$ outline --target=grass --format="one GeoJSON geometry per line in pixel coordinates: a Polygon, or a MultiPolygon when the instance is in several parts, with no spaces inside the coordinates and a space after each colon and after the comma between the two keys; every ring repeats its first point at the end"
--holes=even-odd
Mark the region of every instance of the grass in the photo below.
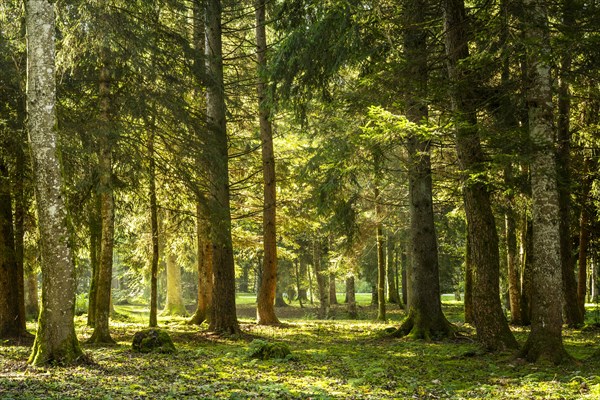
{"type": "MultiPolygon", "coordinates": [[[[343,306],[335,307],[332,320],[315,320],[313,308],[287,307],[278,309],[278,315],[288,324],[283,327],[262,327],[254,324],[254,308],[251,296],[240,295],[238,313],[244,334],[238,337],[222,338],[207,333],[205,326],[197,327],[186,325],[184,319],[159,317],[159,325],[170,333],[178,350],[175,355],[139,354],[130,351],[133,334],[146,326],[147,310],[139,306],[116,306],[121,318],[111,322],[111,331],[118,345],[110,347],[97,347],[83,344],[84,350],[94,359],[94,364],[69,368],[34,368],[26,365],[29,347],[0,345],[0,399],[174,399],[191,398],[238,399],[472,399],[596,399],[600,397],[600,358],[596,357],[565,366],[528,364],[509,353],[478,355],[471,326],[461,324],[461,304],[454,302],[444,302],[445,313],[464,330],[462,337],[442,342],[415,342],[404,339],[387,339],[381,335],[382,330],[402,319],[404,312],[391,305],[389,311],[390,323],[373,322],[376,310],[359,299],[361,320],[346,320],[343,306]],[[255,338],[286,343],[294,353],[292,360],[258,360],[249,358],[250,342],[255,338]]],[[[581,360],[591,357],[597,349],[600,330],[565,330],[565,345],[570,353],[581,360]]],[[[91,334],[83,316],[77,318],[78,336],[83,343],[91,334]]],[[[513,331],[522,344],[526,338],[527,330],[520,328],[513,331]]]]}

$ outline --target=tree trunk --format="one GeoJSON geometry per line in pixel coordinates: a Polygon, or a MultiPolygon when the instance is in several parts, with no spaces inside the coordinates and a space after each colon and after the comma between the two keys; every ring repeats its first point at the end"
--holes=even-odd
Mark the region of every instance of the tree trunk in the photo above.
{"type": "Polygon", "coordinates": [[[589,174],[597,169],[597,165],[590,165],[593,161],[587,157],[584,161],[584,169],[583,173],[585,174],[582,190],[580,221],[579,248],[578,263],[578,282],[577,293],[578,307],[581,314],[585,316],[585,303],[587,288],[587,267],[588,251],[590,235],[590,208],[593,206],[589,200],[591,190],[593,181],[593,176],[589,174]]]}
{"type": "Polygon", "coordinates": [[[15,255],[12,208],[11,209],[12,199],[10,187],[10,180],[7,168],[3,160],[0,157],[0,339],[7,338],[15,338],[20,336],[25,331],[20,322],[19,309],[18,274],[15,255]]]}
{"type": "Polygon", "coordinates": [[[29,317],[33,317],[37,319],[39,315],[39,306],[38,289],[38,285],[37,274],[33,266],[29,266],[25,271],[26,289],[26,315],[29,317]]]}
{"type": "MultiPolygon", "coordinates": [[[[385,295],[386,275],[385,245],[385,241],[383,233],[382,219],[383,219],[382,207],[380,203],[380,195],[378,179],[376,177],[374,190],[375,206],[376,232],[377,258],[377,301],[378,309],[377,320],[382,321],[386,321],[386,299],[385,295]]],[[[375,155],[375,174],[377,175],[379,171],[379,159],[378,155],[375,155]]]]}
{"type": "Polygon", "coordinates": [[[466,243],[465,260],[465,284],[464,303],[465,323],[474,324],[474,318],[473,291],[473,265],[471,249],[470,237],[467,233],[466,243]]]}
{"type": "Polygon", "coordinates": [[[211,312],[212,290],[213,283],[212,266],[212,245],[209,236],[210,230],[208,226],[209,220],[204,200],[198,200],[196,205],[197,219],[197,228],[196,233],[197,237],[198,281],[198,302],[196,310],[189,323],[199,325],[205,321],[210,319],[211,312]]]}
{"type": "Polygon", "coordinates": [[[347,307],[348,315],[350,319],[358,319],[358,312],[356,303],[356,299],[355,292],[356,294],[355,283],[355,278],[353,273],[349,273],[346,278],[346,289],[347,307]]]}
{"type": "Polygon", "coordinates": [[[386,254],[387,266],[388,295],[389,303],[402,305],[399,296],[397,284],[397,275],[398,277],[397,265],[395,262],[395,244],[392,235],[388,233],[387,238],[386,254]]]}
{"type": "Polygon", "coordinates": [[[401,252],[402,266],[401,276],[402,283],[401,287],[402,295],[402,302],[408,310],[408,287],[407,270],[409,262],[409,258],[406,253],[406,251],[401,252]]]}
{"type": "Polygon", "coordinates": [[[525,39],[529,46],[526,50],[529,74],[528,104],[529,108],[529,130],[534,150],[531,167],[533,232],[533,246],[532,323],[531,332],[520,354],[531,362],[544,359],[557,363],[570,359],[562,344],[562,298],[556,294],[562,292],[562,282],[559,223],[560,219],[560,210],[556,174],[556,165],[554,144],[551,76],[549,63],[550,47],[550,38],[546,5],[536,0],[524,0],[525,12],[523,19],[525,39]]]}
{"type": "Polygon", "coordinates": [[[116,342],[110,337],[109,322],[111,308],[111,290],[113,259],[115,210],[112,177],[112,155],[113,137],[110,109],[110,101],[111,83],[110,78],[108,50],[103,50],[102,61],[99,80],[100,136],[98,140],[99,162],[98,166],[101,215],[101,246],[97,290],[94,332],[89,340],[90,343],[105,344],[112,344],[116,342]]]}
{"type": "Polygon", "coordinates": [[[98,193],[93,192],[90,207],[88,225],[89,225],[90,237],[89,248],[91,272],[91,278],[89,290],[88,312],[87,325],[91,327],[95,327],[96,302],[100,267],[99,266],[101,254],[102,229],[101,212],[101,205],[98,193]]]}
{"type": "Polygon", "coordinates": [[[510,198],[505,215],[506,233],[507,267],[508,267],[508,284],[511,318],[511,322],[516,325],[522,325],[521,302],[521,287],[520,283],[517,259],[517,246],[516,223],[512,201],[510,198]]]}
{"type": "Polygon", "coordinates": [[[15,260],[17,272],[17,279],[19,318],[19,324],[22,334],[26,336],[30,335],[26,329],[25,283],[24,258],[25,216],[30,202],[25,198],[25,185],[26,163],[24,150],[21,142],[16,144],[16,156],[14,198],[15,209],[14,210],[14,242],[15,260]]]}
{"type": "Polygon", "coordinates": [[[521,265],[522,274],[521,281],[521,305],[522,325],[526,326],[531,324],[531,314],[532,292],[533,277],[532,273],[533,263],[533,230],[532,221],[525,215],[521,235],[522,256],[521,265]]]}
{"type": "Polygon", "coordinates": [[[76,282],[73,258],[71,252],[67,227],[66,209],[63,201],[61,172],[57,155],[56,113],[55,46],[54,4],[45,0],[27,0],[25,4],[26,10],[27,39],[27,98],[29,138],[34,168],[36,197],[42,259],[42,309],[40,313],[36,337],[29,360],[32,365],[40,365],[52,363],[69,364],[76,362],[83,356],[75,333],[74,318],[74,306],[76,282]]]}
{"type": "Polygon", "coordinates": [[[327,287],[327,273],[322,266],[322,256],[321,241],[315,238],[314,245],[313,264],[318,287],[319,301],[318,318],[323,319],[327,318],[329,314],[329,299],[327,287]]]}
{"type": "Polygon", "coordinates": [[[261,325],[271,325],[280,323],[275,313],[274,302],[277,286],[277,247],[276,224],[276,187],[275,164],[269,102],[267,96],[267,82],[265,76],[267,64],[266,54],[267,50],[266,29],[266,22],[265,17],[266,11],[265,0],[256,0],[255,4],[256,10],[256,49],[258,65],[257,93],[259,104],[259,117],[262,146],[263,190],[264,207],[263,212],[263,246],[264,252],[262,278],[257,298],[257,322],[261,325]]]}
{"type": "Polygon", "coordinates": [[[159,246],[158,206],[157,202],[156,183],[156,168],[154,152],[154,133],[152,130],[148,142],[148,152],[149,164],[148,171],[149,187],[150,211],[152,254],[150,269],[150,304],[149,327],[157,327],[158,297],[158,269],[160,253],[159,246]]]}
{"type": "Polygon", "coordinates": [[[335,273],[331,272],[329,274],[329,304],[332,305],[337,305],[338,303],[337,298],[336,277],[335,273]]]}
{"type": "MultiPolygon", "coordinates": [[[[574,261],[572,244],[571,215],[571,205],[570,196],[572,191],[571,184],[571,146],[570,113],[571,106],[570,85],[568,79],[572,63],[571,49],[566,47],[561,51],[560,79],[558,91],[558,109],[557,128],[558,146],[557,167],[560,223],[559,227],[563,294],[564,300],[564,313],[567,324],[571,327],[576,327],[582,325],[584,321],[584,314],[578,306],[577,284],[574,272],[574,261]]],[[[571,32],[574,22],[574,3],[570,0],[566,0],[563,4],[563,27],[571,32]]]]}
{"type": "MultiPolygon", "coordinates": [[[[430,142],[416,132],[408,138],[409,209],[410,213],[410,242],[409,253],[411,261],[407,266],[407,303],[408,316],[398,330],[398,335],[408,335],[415,338],[439,338],[447,336],[454,330],[443,314],[441,307],[441,295],[440,291],[437,240],[434,221],[430,151],[430,142]]],[[[428,2],[423,0],[411,0],[406,5],[403,17],[405,22],[404,41],[405,55],[408,63],[404,85],[406,116],[414,124],[426,123],[428,116],[426,100],[428,96],[428,57],[427,40],[428,32],[425,26],[425,12],[428,2]]]]}
{"type": "Polygon", "coordinates": [[[173,244],[168,241],[174,237],[174,225],[172,219],[172,214],[169,212],[167,217],[170,227],[166,236],[166,264],[167,286],[165,306],[162,312],[163,315],[187,316],[187,312],[183,298],[181,276],[181,268],[177,261],[177,256],[173,248],[173,244]]]}
{"type": "Polygon", "coordinates": [[[491,207],[489,191],[486,184],[476,179],[471,179],[471,174],[480,174],[485,172],[485,159],[481,146],[477,123],[477,107],[473,91],[476,81],[460,64],[469,57],[467,21],[463,0],[445,0],[446,51],[448,55],[448,71],[452,86],[451,93],[452,107],[455,114],[456,146],[460,166],[466,175],[463,178],[463,195],[467,220],[467,229],[471,245],[470,252],[473,264],[473,289],[474,321],[479,341],[489,351],[517,348],[518,345],[510,330],[502,310],[499,289],[499,278],[500,264],[498,239],[493,212],[491,207]]]}
{"type": "Polygon", "coordinates": [[[209,80],[206,90],[207,118],[208,131],[207,144],[207,162],[210,190],[207,203],[210,221],[210,236],[212,241],[213,281],[211,315],[209,329],[214,332],[226,334],[236,334],[240,332],[236,314],[235,291],[235,274],[232,244],[228,160],[228,141],[226,127],[225,98],[223,76],[223,61],[221,27],[221,0],[207,0],[205,13],[206,53],[206,70],[209,80]]]}

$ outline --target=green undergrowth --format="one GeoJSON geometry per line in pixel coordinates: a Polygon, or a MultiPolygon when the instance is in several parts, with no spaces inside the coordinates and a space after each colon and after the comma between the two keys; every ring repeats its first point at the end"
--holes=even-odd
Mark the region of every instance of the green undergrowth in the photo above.
{"type": "MultiPolygon", "coordinates": [[[[78,335],[93,364],[73,367],[34,368],[26,365],[30,349],[24,346],[0,345],[0,399],[118,399],[181,399],[185,398],[222,399],[434,399],[442,398],[449,399],[595,399],[600,398],[600,356],[591,357],[599,347],[600,329],[565,330],[566,349],[581,362],[562,366],[528,364],[509,353],[481,354],[474,340],[472,327],[459,324],[460,336],[441,342],[428,342],[388,338],[383,332],[396,321],[384,324],[366,320],[327,320],[287,319],[282,327],[254,325],[251,319],[241,319],[242,335],[234,337],[218,337],[207,332],[205,327],[186,326],[184,318],[159,318],[160,328],[168,331],[178,351],[173,354],[142,354],[131,351],[131,341],[134,333],[146,327],[134,315],[111,323],[111,332],[118,345],[111,347],[87,346],[84,342],[91,334],[83,316],[77,318],[78,335]],[[292,350],[292,360],[249,358],[253,343],[281,343],[292,350]]],[[[450,319],[458,322],[459,308],[445,305],[450,319]]],[[[512,328],[521,344],[526,338],[527,330],[512,328]]]]}

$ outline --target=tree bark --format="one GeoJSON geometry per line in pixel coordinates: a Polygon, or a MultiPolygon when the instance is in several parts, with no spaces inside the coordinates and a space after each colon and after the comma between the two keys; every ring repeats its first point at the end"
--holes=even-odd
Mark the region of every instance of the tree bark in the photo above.
{"type": "Polygon", "coordinates": [[[571,359],[562,345],[562,298],[556,294],[562,292],[562,278],[559,225],[560,211],[556,172],[555,148],[553,126],[552,83],[549,63],[550,47],[550,39],[546,4],[538,0],[524,0],[525,12],[523,18],[524,34],[528,47],[526,51],[529,74],[528,102],[529,106],[529,130],[534,149],[531,167],[533,231],[533,248],[532,323],[531,332],[520,354],[530,362],[545,359],[557,363],[571,359]]]}
{"type": "Polygon", "coordinates": [[[521,288],[519,276],[517,257],[517,245],[516,220],[512,203],[512,199],[510,199],[505,213],[506,235],[507,264],[508,270],[508,284],[511,318],[511,322],[516,325],[522,325],[521,302],[521,288]]]}
{"type": "Polygon", "coordinates": [[[157,327],[158,299],[158,270],[160,254],[159,243],[158,208],[156,185],[156,163],[154,153],[154,133],[152,130],[148,142],[148,151],[149,165],[148,170],[150,207],[150,220],[152,251],[152,255],[150,269],[150,304],[149,327],[157,327]]]}
{"type": "Polygon", "coordinates": [[[228,160],[228,142],[226,124],[221,23],[221,0],[207,0],[205,13],[206,55],[206,70],[209,81],[206,90],[207,120],[208,129],[207,146],[207,157],[211,162],[207,162],[209,182],[208,209],[210,221],[210,237],[212,241],[213,281],[211,315],[209,329],[214,332],[226,334],[236,334],[240,332],[236,314],[235,291],[235,274],[232,244],[228,160]]]}
{"type": "Polygon", "coordinates": [[[270,117],[271,108],[267,96],[267,82],[265,77],[267,62],[266,18],[266,0],[257,0],[255,4],[256,12],[256,50],[258,66],[257,90],[258,100],[260,131],[262,146],[263,192],[263,247],[264,253],[261,285],[258,292],[257,301],[257,322],[261,325],[271,325],[280,323],[275,313],[274,303],[277,287],[277,245],[276,222],[276,183],[272,128],[270,117]]]}
{"type": "Polygon", "coordinates": [[[522,255],[521,266],[522,275],[521,278],[521,305],[522,325],[526,326],[531,324],[531,314],[532,292],[533,277],[532,273],[533,263],[533,227],[531,219],[526,216],[524,218],[521,236],[522,255]]]}
{"type": "Polygon", "coordinates": [[[61,172],[57,155],[56,110],[54,3],[44,0],[27,0],[25,4],[27,33],[27,99],[29,139],[34,169],[35,188],[40,235],[42,267],[42,308],[40,313],[36,337],[29,360],[32,365],[40,365],[52,363],[69,364],[76,362],[83,356],[75,332],[74,320],[75,290],[76,286],[74,262],[70,247],[67,226],[66,209],[63,201],[61,172]]]}
{"type": "Polygon", "coordinates": [[[111,83],[108,50],[104,49],[102,56],[102,64],[100,68],[99,87],[100,114],[99,118],[100,124],[98,144],[99,160],[98,166],[101,216],[101,246],[97,288],[94,332],[89,340],[90,343],[105,344],[111,344],[115,343],[110,334],[109,327],[109,321],[111,309],[111,290],[113,259],[115,210],[112,177],[112,164],[113,130],[110,112],[110,101],[111,83]]]}
{"type": "Polygon", "coordinates": [[[398,275],[397,266],[395,262],[395,245],[393,237],[390,233],[388,233],[386,243],[387,244],[386,249],[387,273],[388,291],[388,299],[389,303],[401,305],[397,284],[397,277],[398,275]]]}
{"type": "Polygon", "coordinates": [[[167,291],[165,305],[162,314],[164,315],[187,316],[187,312],[183,298],[181,276],[181,268],[177,261],[177,256],[174,250],[173,245],[170,241],[174,236],[174,226],[172,213],[168,213],[167,216],[169,226],[168,233],[165,238],[167,243],[165,247],[166,259],[167,291]]]}
{"type": "Polygon", "coordinates": [[[598,165],[590,165],[594,162],[590,158],[586,157],[584,164],[583,172],[585,175],[582,189],[581,206],[580,219],[579,223],[580,227],[579,242],[578,267],[577,305],[581,314],[585,316],[585,304],[587,288],[587,270],[588,250],[590,239],[590,210],[593,206],[589,200],[591,190],[593,181],[593,176],[589,174],[596,169],[598,165]]]}
{"type": "Polygon", "coordinates": [[[197,264],[198,274],[198,302],[196,310],[189,323],[199,325],[205,321],[210,319],[211,313],[212,289],[213,285],[212,262],[212,245],[209,236],[210,229],[208,225],[209,220],[204,200],[198,200],[196,205],[197,219],[197,227],[196,231],[197,239],[198,266],[197,264]]]}
{"type": "Polygon", "coordinates": [[[472,178],[472,174],[481,174],[485,172],[484,155],[481,146],[477,123],[477,108],[473,91],[476,81],[460,64],[469,57],[469,38],[464,0],[446,0],[444,9],[446,40],[446,50],[448,57],[448,70],[451,83],[451,97],[455,123],[457,153],[460,166],[465,174],[463,178],[463,195],[467,220],[467,228],[471,246],[470,251],[473,263],[473,289],[474,321],[479,341],[487,350],[492,351],[517,348],[518,344],[510,330],[502,310],[499,289],[499,277],[500,265],[498,237],[487,185],[479,179],[472,178]]]}
{"type": "Polygon", "coordinates": [[[348,315],[350,319],[358,319],[358,312],[356,303],[356,299],[355,292],[356,294],[355,283],[355,278],[353,273],[349,273],[346,278],[346,289],[347,307],[348,315]]]}
{"type": "Polygon", "coordinates": [[[26,159],[23,144],[20,140],[16,145],[14,198],[14,244],[15,260],[17,272],[17,286],[19,314],[19,324],[22,335],[26,336],[30,336],[26,329],[25,283],[24,256],[25,216],[30,202],[26,199],[25,192],[26,159]]]}
{"type": "Polygon", "coordinates": [[[96,303],[99,274],[99,268],[101,253],[102,227],[101,214],[101,205],[98,193],[93,192],[90,207],[88,225],[89,225],[90,237],[89,248],[91,271],[91,278],[89,292],[88,312],[87,325],[91,327],[95,326],[96,303]]]}
{"type": "MultiPolygon", "coordinates": [[[[571,192],[571,143],[570,116],[571,102],[569,78],[572,62],[571,50],[567,47],[562,50],[562,56],[560,68],[560,79],[558,91],[558,111],[557,126],[558,148],[557,165],[559,208],[560,219],[559,224],[562,278],[562,286],[564,301],[564,313],[567,324],[571,327],[576,327],[582,325],[584,321],[584,311],[578,307],[578,293],[577,282],[575,278],[571,226],[571,202],[570,198],[571,192]]],[[[573,29],[575,8],[572,0],[566,0],[563,4],[563,26],[569,31],[573,29]]]]}
{"type": "Polygon", "coordinates": [[[326,319],[329,315],[329,299],[327,287],[327,276],[322,264],[322,252],[320,239],[316,238],[314,242],[313,262],[319,297],[318,319],[326,319]]]}
{"type": "MultiPolygon", "coordinates": [[[[422,137],[419,132],[414,132],[408,138],[408,150],[409,160],[408,167],[409,189],[410,232],[409,262],[407,266],[407,305],[408,315],[396,334],[425,339],[447,337],[454,329],[446,319],[441,308],[437,239],[434,221],[433,206],[430,143],[427,138],[422,137]]],[[[428,67],[427,30],[425,26],[428,1],[422,0],[412,0],[407,2],[403,17],[405,22],[404,41],[405,54],[408,65],[404,82],[405,104],[405,113],[409,121],[415,124],[425,124],[428,118],[428,109],[425,101],[428,93],[428,67]]]]}
{"type": "MultiPolygon", "coordinates": [[[[386,299],[385,295],[386,275],[385,244],[382,222],[383,217],[382,208],[380,201],[380,193],[378,180],[376,177],[374,190],[375,206],[376,232],[377,258],[377,301],[378,309],[377,320],[382,321],[386,321],[386,299]]],[[[375,154],[375,173],[377,176],[379,169],[379,156],[375,154]]]]}
{"type": "Polygon", "coordinates": [[[330,271],[329,276],[329,304],[332,305],[336,305],[338,304],[337,297],[336,278],[336,274],[330,271]]]}

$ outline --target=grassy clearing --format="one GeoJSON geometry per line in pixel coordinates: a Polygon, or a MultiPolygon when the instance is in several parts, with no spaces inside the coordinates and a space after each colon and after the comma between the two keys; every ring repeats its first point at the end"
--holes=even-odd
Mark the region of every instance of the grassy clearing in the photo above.
{"type": "MultiPolygon", "coordinates": [[[[179,399],[183,398],[266,399],[387,399],[424,398],[473,399],[477,398],[506,399],[540,398],[549,399],[596,399],[600,397],[600,357],[566,366],[532,365],[517,359],[512,354],[478,355],[471,327],[462,325],[464,337],[439,343],[413,342],[402,339],[385,339],[380,334],[383,329],[402,319],[403,311],[390,307],[390,324],[372,322],[375,309],[363,305],[360,309],[362,319],[357,321],[345,320],[342,305],[333,312],[334,320],[315,320],[312,308],[287,307],[278,310],[287,327],[260,327],[253,324],[254,314],[253,301],[240,301],[239,312],[244,335],[233,338],[220,338],[208,334],[205,329],[186,325],[182,318],[159,318],[159,325],[170,332],[178,351],[175,355],[139,354],[130,351],[132,335],[146,325],[148,311],[138,306],[120,306],[116,309],[123,317],[112,322],[111,328],[118,345],[111,347],[94,347],[84,344],[84,349],[94,360],[96,364],[71,368],[33,368],[26,365],[29,347],[0,345],[0,399],[119,399],[179,399]],[[248,357],[251,340],[256,338],[287,343],[294,353],[293,360],[257,360],[248,357]]],[[[565,344],[570,353],[581,360],[589,357],[596,351],[600,330],[565,330],[565,344]]],[[[448,318],[457,323],[461,320],[461,304],[451,302],[444,305],[448,318]]],[[[91,335],[91,330],[85,326],[85,317],[77,317],[78,335],[83,342],[91,335]]],[[[528,332],[518,328],[515,333],[522,343],[528,332]]]]}

